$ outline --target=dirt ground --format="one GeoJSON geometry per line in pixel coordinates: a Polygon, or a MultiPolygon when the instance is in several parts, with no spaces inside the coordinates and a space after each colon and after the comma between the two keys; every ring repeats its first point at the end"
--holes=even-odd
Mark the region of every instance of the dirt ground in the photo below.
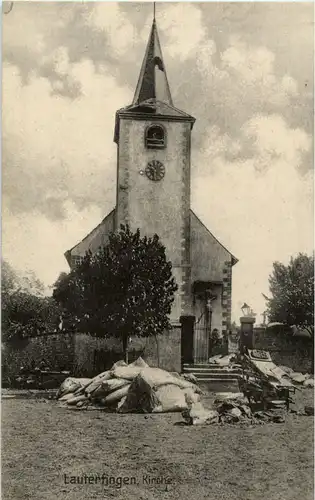
{"type": "MultiPolygon", "coordinates": [[[[313,417],[290,415],[283,424],[272,423],[253,427],[233,425],[191,427],[180,425],[182,419],[181,414],[147,415],[128,415],[110,414],[98,411],[76,411],[58,407],[55,401],[15,399],[4,399],[2,405],[2,500],[28,499],[33,500],[117,499],[122,500],[170,500],[190,498],[194,500],[309,500],[313,499],[313,417]],[[101,479],[95,484],[70,484],[70,476],[100,476],[105,474],[114,484],[101,484],[101,479]],[[126,481],[120,487],[120,481],[126,481]]],[[[306,389],[297,394],[297,408],[313,402],[313,390],[306,389]]]]}

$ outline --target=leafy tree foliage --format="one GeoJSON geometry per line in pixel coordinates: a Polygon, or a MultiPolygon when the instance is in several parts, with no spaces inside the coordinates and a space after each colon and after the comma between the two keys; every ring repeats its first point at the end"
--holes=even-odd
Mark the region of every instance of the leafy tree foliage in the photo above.
{"type": "Polygon", "coordinates": [[[268,315],[271,322],[275,321],[305,329],[312,335],[314,335],[314,256],[310,256],[300,253],[296,258],[292,257],[287,266],[279,262],[273,263],[273,271],[269,278],[269,284],[272,298],[268,300],[268,315]]]}
{"type": "Polygon", "coordinates": [[[73,326],[83,332],[102,337],[114,336],[122,340],[124,353],[126,354],[128,339],[131,335],[146,337],[159,334],[170,327],[168,316],[170,312],[177,286],[173,277],[171,263],[166,260],[165,249],[156,234],[153,238],[141,237],[139,229],[134,233],[126,226],[121,226],[120,232],[110,234],[108,245],[102,248],[95,254],[88,252],[80,265],[72,270],[67,276],[62,276],[55,285],[53,296],[56,300],[66,311],[66,321],[73,322],[73,326]]]}
{"type": "Polygon", "coordinates": [[[24,276],[20,276],[6,261],[2,261],[2,275],[1,286],[2,308],[2,340],[5,342],[17,342],[34,335],[38,335],[53,331],[57,328],[58,323],[61,312],[60,308],[53,298],[43,296],[43,285],[32,274],[24,276]]]}

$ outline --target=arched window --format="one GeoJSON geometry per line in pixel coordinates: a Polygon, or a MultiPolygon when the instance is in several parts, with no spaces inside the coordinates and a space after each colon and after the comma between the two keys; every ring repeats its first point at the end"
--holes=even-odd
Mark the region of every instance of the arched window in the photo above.
{"type": "Polygon", "coordinates": [[[166,136],[165,131],[163,127],[159,125],[155,125],[151,126],[146,129],[145,138],[145,144],[147,148],[154,149],[158,149],[165,148],[166,144],[166,136]]]}

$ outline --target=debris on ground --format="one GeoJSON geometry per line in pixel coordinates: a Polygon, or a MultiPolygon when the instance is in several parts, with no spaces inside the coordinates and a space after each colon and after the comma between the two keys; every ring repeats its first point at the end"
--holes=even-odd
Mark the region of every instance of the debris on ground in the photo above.
{"type": "MultiPolygon", "coordinates": [[[[308,373],[304,374],[300,372],[295,372],[292,368],[282,365],[277,365],[273,363],[269,352],[256,349],[249,351],[254,354],[252,361],[257,353],[257,360],[256,365],[266,376],[272,380],[280,382],[284,385],[288,381],[298,386],[302,385],[306,387],[314,387],[314,376],[308,373]],[[263,356],[265,357],[259,360],[259,356],[263,356]],[[265,363],[261,361],[264,359],[265,363]]],[[[226,370],[231,370],[242,367],[242,360],[240,355],[234,354],[227,355],[217,355],[210,358],[208,363],[218,365],[218,367],[223,368],[226,370]]]]}
{"type": "Polygon", "coordinates": [[[201,402],[196,402],[198,403],[193,403],[190,407],[182,412],[182,415],[185,421],[189,425],[214,424],[219,422],[219,413],[215,410],[211,410],[205,409],[201,402]]]}
{"type": "MultiPolygon", "coordinates": [[[[307,375],[297,374],[287,367],[278,367],[272,361],[268,352],[254,350],[242,358],[236,355],[216,356],[210,359],[224,370],[234,367],[242,368],[243,375],[240,385],[241,393],[218,393],[210,408],[205,408],[200,400],[203,391],[198,387],[196,377],[191,374],[181,374],[151,367],[140,357],[134,362],[127,365],[124,361],[118,361],[108,370],[91,379],[69,377],[61,385],[57,394],[59,404],[70,409],[115,411],[121,413],[152,413],[181,412],[185,422],[189,425],[216,424],[234,424],[257,425],[268,422],[280,423],[285,421],[291,399],[289,395],[294,378],[307,386],[307,381],[310,387],[313,380],[307,375]]],[[[300,415],[312,415],[313,408],[306,408],[300,415]]]]}
{"type": "Polygon", "coordinates": [[[183,419],[187,425],[218,424],[233,424],[260,425],[268,422],[281,423],[285,422],[285,418],[287,413],[285,407],[280,407],[270,408],[266,410],[252,410],[244,395],[240,394],[232,397],[220,397],[214,400],[210,408],[205,408],[200,402],[191,404],[188,409],[182,412],[183,419]]]}
{"type": "Polygon", "coordinates": [[[227,367],[231,365],[235,360],[236,362],[236,355],[235,354],[231,354],[227,355],[216,355],[208,359],[210,364],[215,364],[221,367],[227,367]]]}
{"type": "Polygon", "coordinates": [[[12,380],[12,387],[18,389],[54,389],[60,385],[63,380],[70,375],[70,372],[64,371],[53,370],[47,367],[42,363],[37,367],[33,362],[32,366],[21,366],[17,377],[12,380]]]}
{"type": "Polygon", "coordinates": [[[62,406],[81,409],[101,408],[114,410],[121,413],[139,412],[144,413],[158,413],[182,411],[199,401],[201,390],[196,384],[194,377],[184,377],[177,373],[173,373],[157,368],[152,368],[140,357],[134,362],[128,365],[123,361],[116,362],[111,369],[102,373],[91,379],[79,379],[70,377],[62,383],[56,396],[62,406]]]}
{"type": "Polygon", "coordinates": [[[303,386],[306,387],[314,388],[314,378],[310,378],[308,379],[307,379],[303,382],[303,386]]]}
{"type": "Polygon", "coordinates": [[[305,415],[312,416],[314,416],[314,406],[305,406],[304,409],[305,415]]]}

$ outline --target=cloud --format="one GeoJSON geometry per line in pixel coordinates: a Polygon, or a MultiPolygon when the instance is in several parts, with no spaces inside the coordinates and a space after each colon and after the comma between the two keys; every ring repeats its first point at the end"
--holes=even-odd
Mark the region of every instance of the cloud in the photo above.
{"type": "Polygon", "coordinates": [[[4,208],[2,216],[2,236],[3,246],[2,250],[4,258],[8,260],[14,268],[24,274],[28,271],[35,270],[37,276],[46,284],[46,292],[50,292],[47,287],[55,281],[60,271],[68,271],[69,269],[64,256],[64,252],[73,246],[98,224],[103,214],[99,208],[91,206],[79,212],[74,204],[67,201],[64,208],[66,216],[63,220],[52,221],[43,214],[33,213],[27,213],[21,214],[17,217],[12,214],[10,210],[4,208]]]}
{"type": "Polygon", "coordinates": [[[231,134],[231,130],[237,135],[242,124],[254,114],[265,112],[273,112],[277,110],[284,110],[297,97],[297,82],[289,75],[277,76],[275,72],[275,55],[264,47],[250,47],[238,40],[230,40],[230,44],[215,64],[213,56],[209,57],[209,51],[198,50],[197,65],[203,77],[199,84],[204,94],[208,97],[206,105],[208,111],[220,127],[225,127],[231,134]]]}
{"type": "Polygon", "coordinates": [[[23,85],[17,68],[7,63],[3,68],[3,119],[4,145],[3,160],[5,165],[3,180],[3,191],[8,208],[15,214],[34,212],[45,214],[48,218],[57,219],[65,216],[63,206],[68,201],[73,202],[79,211],[92,204],[105,210],[110,209],[114,202],[114,187],[116,167],[116,147],[113,142],[114,119],[116,110],[131,99],[129,89],[118,87],[114,77],[107,73],[105,67],[103,74],[97,73],[90,60],[70,65],[65,57],[62,63],[58,62],[58,70],[64,71],[66,65],[67,75],[75,81],[80,81],[82,95],[73,102],[58,95],[52,95],[50,82],[44,78],[32,77],[28,85],[23,85]]]}
{"type": "MultiPolygon", "coordinates": [[[[230,39],[230,46],[223,52],[221,60],[223,70],[227,70],[227,76],[237,84],[236,87],[241,91],[246,88],[255,93],[255,99],[276,106],[282,106],[288,103],[288,99],[297,95],[297,84],[291,76],[286,74],[281,77],[276,76],[275,71],[275,54],[263,46],[250,46],[238,39],[230,39]],[[237,78],[236,83],[233,76],[237,78]]],[[[237,90],[233,95],[238,94],[237,90]]]]}
{"type": "Polygon", "coordinates": [[[133,50],[133,45],[139,43],[139,38],[138,33],[133,24],[129,20],[121,8],[119,3],[108,2],[107,4],[100,3],[96,3],[86,18],[86,24],[91,27],[95,28],[101,32],[105,32],[112,54],[110,55],[116,58],[128,52],[131,57],[135,56],[135,51],[133,50]]]}
{"type": "Polygon", "coordinates": [[[206,34],[206,29],[202,22],[202,13],[200,9],[189,3],[179,3],[175,4],[165,5],[161,14],[158,18],[158,26],[164,33],[166,37],[166,45],[168,54],[173,58],[178,58],[181,63],[189,57],[194,57],[199,48],[204,41],[206,34]]]}
{"type": "Polygon", "coordinates": [[[275,115],[255,115],[242,127],[242,131],[245,137],[252,141],[253,146],[260,159],[258,163],[266,168],[273,168],[272,160],[279,159],[297,168],[301,167],[301,162],[305,153],[309,152],[311,148],[311,138],[302,128],[290,129],[282,116],[275,115]]]}
{"type": "Polygon", "coordinates": [[[233,295],[234,316],[238,316],[241,303],[248,300],[258,313],[263,311],[264,303],[260,292],[268,293],[268,276],[276,259],[286,263],[291,256],[301,251],[312,252],[313,244],[313,174],[310,170],[302,177],[299,172],[299,168],[311,146],[310,137],[301,129],[291,129],[280,115],[265,116],[257,115],[244,124],[241,133],[252,141],[251,155],[248,159],[241,158],[232,159],[226,152],[235,145],[230,137],[216,129],[209,148],[205,143],[196,160],[213,167],[193,170],[192,202],[197,212],[214,233],[241,261],[234,268],[234,280],[233,295]]]}

